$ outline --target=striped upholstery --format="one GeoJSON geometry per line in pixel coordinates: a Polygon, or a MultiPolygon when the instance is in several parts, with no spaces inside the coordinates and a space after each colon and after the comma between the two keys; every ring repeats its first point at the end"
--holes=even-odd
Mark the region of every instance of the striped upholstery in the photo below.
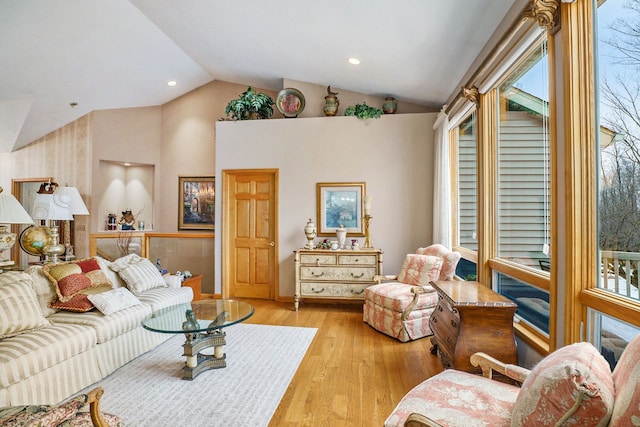
{"type": "MultiPolygon", "coordinates": [[[[365,300],[394,311],[401,312],[405,310],[414,299],[414,293],[411,292],[411,286],[394,281],[371,286],[365,290],[365,300]]],[[[434,308],[438,300],[437,292],[430,286],[426,286],[428,292],[420,294],[414,310],[418,310],[426,308],[434,308]]]]}
{"type": "Polygon", "coordinates": [[[11,386],[7,390],[10,402],[8,406],[43,404],[56,404],[66,399],[71,395],[89,386],[103,378],[98,368],[96,350],[100,346],[95,346],[88,350],[65,360],[54,366],[11,386]]]}
{"type": "Polygon", "coordinates": [[[193,289],[187,286],[188,287],[174,288],[158,288],[149,290],[137,295],[138,299],[145,304],[149,305],[154,313],[162,309],[176,305],[190,303],[193,299],[193,289]]]}
{"type": "Polygon", "coordinates": [[[0,275],[0,338],[10,337],[22,333],[44,327],[49,325],[49,323],[42,313],[34,290],[32,286],[32,279],[28,274],[20,272],[7,272],[0,275]]]}
{"type": "Polygon", "coordinates": [[[7,387],[49,368],[91,348],[96,345],[96,333],[91,327],[77,325],[54,325],[13,337],[0,340],[0,386],[7,387]]]}
{"type": "MultiPolygon", "coordinates": [[[[428,301],[423,303],[423,308],[410,311],[407,318],[403,320],[399,312],[391,309],[383,305],[375,304],[368,302],[363,307],[363,320],[375,329],[397,339],[402,342],[418,339],[432,334],[428,321],[436,303],[429,305],[428,301]]],[[[426,293],[419,296],[422,298],[437,298],[437,292],[426,293]]]]}
{"type": "Polygon", "coordinates": [[[44,316],[47,317],[58,310],[49,307],[50,303],[55,300],[57,296],[55,287],[46,276],[41,266],[30,266],[25,272],[31,276],[33,288],[35,292],[41,309],[44,316]]]}
{"type": "MultiPolygon", "coordinates": [[[[116,337],[115,338],[97,346],[97,361],[100,372],[103,377],[110,374],[123,365],[160,344],[173,336],[172,334],[162,334],[149,331],[140,326],[139,327],[116,337]]],[[[177,348],[177,353],[181,350],[177,348]]]]}
{"type": "Polygon", "coordinates": [[[131,254],[120,258],[110,264],[109,268],[119,274],[122,279],[126,282],[127,286],[131,292],[137,295],[145,291],[156,288],[167,287],[163,277],[154,264],[147,259],[143,258],[136,254],[131,254]]]}
{"type": "Polygon", "coordinates": [[[84,313],[77,313],[61,311],[49,317],[50,321],[55,324],[71,324],[89,326],[95,330],[98,344],[104,343],[114,338],[139,326],[143,320],[151,315],[151,308],[145,304],[139,304],[106,316],[96,310],[84,313]]]}

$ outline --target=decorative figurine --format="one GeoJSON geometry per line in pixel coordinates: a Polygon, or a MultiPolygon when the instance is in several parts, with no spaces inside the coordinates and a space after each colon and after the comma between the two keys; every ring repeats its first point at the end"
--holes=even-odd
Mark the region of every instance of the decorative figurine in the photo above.
{"type": "Polygon", "coordinates": [[[135,222],[135,218],[130,209],[122,212],[122,216],[119,221],[122,230],[135,230],[134,226],[135,222]]]}
{"type": "Polygon", "coordinates": [[[310,217],[304,229],[305,234],[308,241],[308,242],[305,246],[306,249],[313,249],[314,247],[313,241],[314,239],[317,235],[317,229],[315,224],[312,220],[310,217]]]}

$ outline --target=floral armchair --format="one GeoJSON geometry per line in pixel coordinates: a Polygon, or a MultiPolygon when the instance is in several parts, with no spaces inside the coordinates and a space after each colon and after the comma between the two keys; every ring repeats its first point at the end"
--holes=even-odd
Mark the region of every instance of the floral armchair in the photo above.
{"type": "Polygon", "coordinates": [[[471,363],[482,368],[483,376],[449,369],[422,382],[407,393],[384,423],[384,427],[415,426],[441,427],[468,426],[506,427],[511,426],[640,426],[640,334],[627,345],[612,373],[605,359],[594,346],[586,342],[573,344],[560,348],[546,357],[530,370],[518,366],[504,364],[483,353],[476,353],[471,358],[471,363]],[[513,379],[519,386],[491,380],[494,371],[513,379]]]}
{"type": "Polygon", "coordinates": [[[85,394],[75,396],[59,405],[34,405],[0,408],[0,426],[25,427],[31,426],[38,427],[120,427],[124,425],[121,419],[115,415],[105,414],[100,411],[99,401],[104,392],[103,387],[98,387],[85,394]]]}
{"type": "Polygon", "coordinates": [[[363,313],[363,320],[376,330],[395,338],[402,342],[418,339],[432,334],[429,324],[429,317],[437,304],[438,298],[434,288],[428,284],[434,280],[453,280],[457,264],[460,258],[460,253],[448,250],[444,245],[436,244],[423,248],[419,248],[415,254],[408,254],[405,258],[399,275],[374,276],[378,283],[365,289],[363,313]]]}

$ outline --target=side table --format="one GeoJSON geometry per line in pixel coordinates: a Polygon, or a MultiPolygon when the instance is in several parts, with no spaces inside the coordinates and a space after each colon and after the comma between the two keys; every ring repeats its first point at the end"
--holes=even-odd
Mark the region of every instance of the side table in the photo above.
{"type": "Polygon", "coordinates": [[[196,275],[184,280],[182,287],[187,286],[192,288],[194,296],[193,301],[199,301],[201,298],[201,285],[202,275],[196,275]]]}

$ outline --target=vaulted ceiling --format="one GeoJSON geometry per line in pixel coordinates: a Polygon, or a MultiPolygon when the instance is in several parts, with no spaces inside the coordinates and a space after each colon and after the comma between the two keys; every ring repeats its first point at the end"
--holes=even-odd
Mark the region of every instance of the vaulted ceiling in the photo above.
{"type": "Polygon", "coordinates": [[[374,95],[392,94],[401,100],[434,107],[443,105],[460,84],[471,66],[487,52],[485,45],[495,43],[501,22],[512,20],[528,0],[246,0],[242,1],[194,0],[1,0],[0,5],[0,152],[15,151],[54,130],[94,110],[160,105],[215,79],[279,90],[285,78],[374,95]],[[347,62],[348,57],[357,57],[362,63],[356,67],[347,62]],[[176,80],[176,87],[167,86],[168,80],[176,80]]]}

